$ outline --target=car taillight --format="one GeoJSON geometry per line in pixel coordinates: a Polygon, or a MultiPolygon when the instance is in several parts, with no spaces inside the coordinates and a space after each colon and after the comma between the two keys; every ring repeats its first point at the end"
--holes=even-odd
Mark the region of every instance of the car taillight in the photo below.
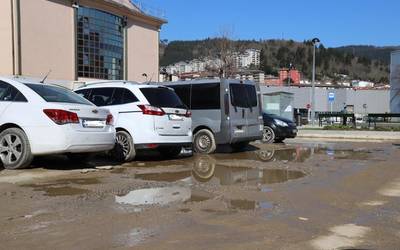
{"type": "Polygon", "coordinates": [[[187,109],[185,116],[186,117],[190,118],[192,116],[192,112],[191,112],[188,110],[187,109]]]}
{"type": "Polygon", "coordinates": [[[60,125],[68,124],[73,123],[79,123],[79,119],[77,114],[76,113],[64,110],[54,109],[44,109],[43,112],[53,121],[57,124],[60,125]]]}
{"type": "Polygon", "coordinates": [[[138,105],[138,107],[142,110],[143,114],[148,115],[161,116],[165,115],[165,113],[161,108],[148,105],[138,105]]]}
{"type": "Polygon", "coordinates": [[[108,114],[106,120],[106,125],[113,125],[113,115],[112,114],[108,114]]]}

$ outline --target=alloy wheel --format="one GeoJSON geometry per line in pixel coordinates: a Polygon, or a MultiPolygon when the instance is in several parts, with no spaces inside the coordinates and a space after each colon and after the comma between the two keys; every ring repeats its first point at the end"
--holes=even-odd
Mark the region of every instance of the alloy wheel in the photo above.
{"type": "Polygon", "coordinates": [[[208,149],[210,147],[211,143],[211,139],[206,135],[201,135],[198,139],[197,143],[198,147],[204,150],[208,149]]]}
{"type": "Polygon", "coordinates": [[[273,141],[275,136],[273,131],[272,129],[268,127],[264,127],[263,134],[263,141],[265,142],[269,142],[273,141]]]}
{"type": "Polygon", "coordinates": [[[0,157],[3,163],[8,165],[13,164],[19,161],[21,158],[23,154],[23,147],[21,138],[17,135],[12,133],[8,133],[10,134],[5,134],[0,140],[0,157]]]}
{"type": "Polygon", "coordinates": [[[122,150],[124,156],[128,155],[130,151],[130,145],[127,137],[121,134],[117,134],[116,139],[117,144],[119,145],[122,150]]]}

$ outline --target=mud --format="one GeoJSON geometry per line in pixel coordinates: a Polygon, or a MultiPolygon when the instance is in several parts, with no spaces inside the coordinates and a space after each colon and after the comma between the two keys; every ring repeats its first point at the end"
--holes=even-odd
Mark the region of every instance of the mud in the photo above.
{"type": "Polygon", "coordinates": [[[400,234],[399,171],[400,152],[398,143],[378,143],[332,142],[328,143],[300,140],[292,140],[285,144],[270,145],[254,143],[243,152],[229,153],[222,150],[218,154],[207,156],[193,155],[188,152],[176,159],[165,159],[153,153],[143,153],[135,162],[119,165],[102,155],[87,164],[75,164],[61,156],[36,158],[33,169],[18,171],[0,170],[0,249],[232,249],[398,249],[400,245],[398,238],[400,234]],[[97,170],[81,174],[81,169],[93,169],[100,166],[113,166],[112,170],[97,170]]]}

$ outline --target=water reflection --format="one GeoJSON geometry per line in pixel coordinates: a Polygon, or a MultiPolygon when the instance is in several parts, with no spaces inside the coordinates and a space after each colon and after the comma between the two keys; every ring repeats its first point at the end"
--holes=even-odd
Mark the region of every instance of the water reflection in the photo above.
{"type": "Polygon", "coordinates": [[[305,176],[304,172],[294,170],[276,169],[260,169],[244,167],[234,167],[222,165],[217,165],[217,162],[215,158],[211,156],[199,156],[195,158],[195,162],[193,166],[192,171],[188,170],[175,172],[164,172],[140,174],[136,174],[135,177],[139,179],[151,181],[157,181],[170,182],[183,181],[186,179],[191,177],[198,182],[205,183],[214,180],[221,185],[231,185],[243,183],[256,185],[259,184],[272,184],[285,182],[289,180],[301,178],[305,176]]]}

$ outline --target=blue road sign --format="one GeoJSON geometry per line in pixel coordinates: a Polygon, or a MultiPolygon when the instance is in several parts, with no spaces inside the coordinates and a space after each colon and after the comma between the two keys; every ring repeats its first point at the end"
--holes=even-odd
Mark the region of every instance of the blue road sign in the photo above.
{"type": "Polygon", "coordinates": [[[335,98],[335,93],[333,92],[329,92],[328,95],[328,101],[330,102],[334,102],[335,98]]]}

